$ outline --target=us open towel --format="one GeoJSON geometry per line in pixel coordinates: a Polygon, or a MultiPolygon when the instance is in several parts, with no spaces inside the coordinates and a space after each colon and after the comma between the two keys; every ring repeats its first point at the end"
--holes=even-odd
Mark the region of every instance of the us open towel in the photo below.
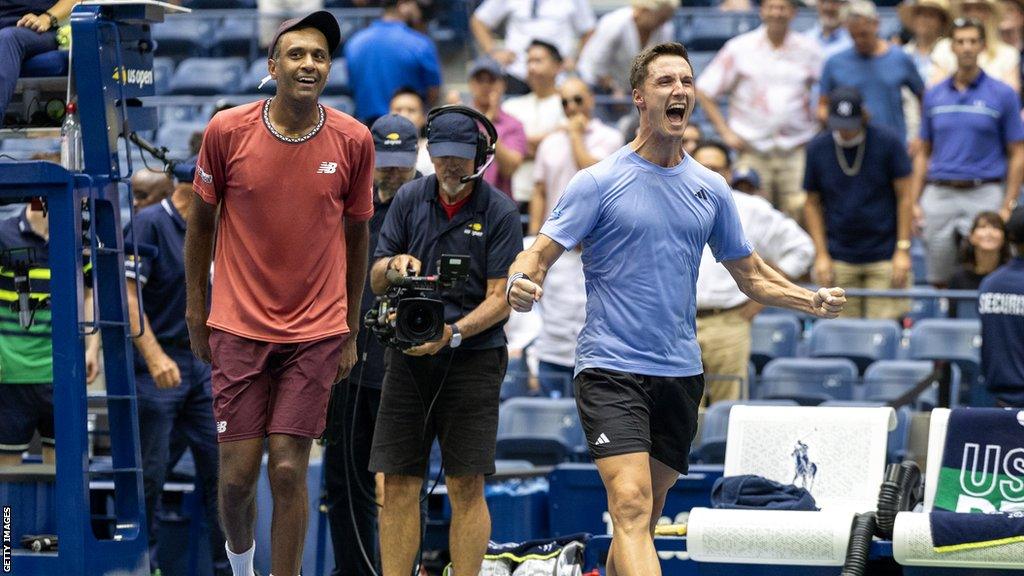
{"type": "Polygon", "coordinates": [[[938,553],[992,546],[1024,541],[1024,410],[966,408],[953,410],[950,415],[933,508],[930,518],[933,546],[938,553]]]}

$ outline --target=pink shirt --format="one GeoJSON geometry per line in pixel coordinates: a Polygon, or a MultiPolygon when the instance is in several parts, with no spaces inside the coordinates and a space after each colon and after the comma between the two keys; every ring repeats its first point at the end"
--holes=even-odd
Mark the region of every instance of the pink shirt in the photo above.
{"type": "Polygon", "coordinates": [[[207,126],[198,158],[194,189],[205,202],[220,206],[209,326],[246,338],[275,343],[305,342],[347,333],[346,252],[344,221],[365,221],[373,215],[372,195],[374,148],[368,129],[346,114],[324,106],[324,121],[312,137],[301,143],[285,142],[272,134],[262,118],[263,100],[218,113],[207,126]]]}
{"type": "MultiPolygon", "coordinates": [[[[544,183],[547,198],[545,218],[549,215],[571,179],[579,170],[573,155],[570,138],[567,130],[559,130],[546,137],[538,146],[534,168],[534,181],[544,183]]],[[[584,143],[587,151],[599,161],[609,156],[624,145],[624,139],[621,132],[596,119],[591,119],[584,134],[584,143]]]]}
{"type": "MultiPolygon", "coordinates": [[[[498,136],[498,140],[501,145],[509,149],[525,155],[527,151],[527,138],[522,123],[511,115],[499,110],[494,123],[498,136]]],[[[496,158],[484,173],[483,180],[512,197],[512,186],[511,177],[501,177],[498,164],[496,158]]]]}
{"type": "Polygon", "coordinates": [[[775,149],[787,151],[807,143],[819,130],[811,97],[811,90],[818,82],[823,64],[821,50],[813,39],[790,29],[781,47],[775,48],[768,39],[765,26],[761,26],[753,31],[737,36],[727,42],[697,79],[696,87],[712,98],[728,97],[728,126],[758,151],[767,152],[775,149]]]}

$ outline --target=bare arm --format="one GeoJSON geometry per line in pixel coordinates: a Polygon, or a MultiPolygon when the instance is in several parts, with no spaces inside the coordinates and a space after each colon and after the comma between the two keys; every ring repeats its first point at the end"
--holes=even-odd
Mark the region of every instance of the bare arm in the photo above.
{"type": "Polygon", "coordinates": [[[599,159],[592,155],[587,148],[584,138],[584,130],[578,130],[570,127],[568,131],[569,139],[571,144],[572,154],[578,170],[582,170],[591,166],[597,163],[599,159]]]}
{"type": "Polygon", "coordinates": [[[1006,181],[1006,189],[1003,204],[1001,208],[1004,219],[1008,219],[1009,215],[1016,203],[1024,175],[1024,142],[1014,142],[1009,145],[1006,181]]]}
{"type": "Polygon", "coordinates": [[[470,21],[470,29],[475,40],[483,53],[490,54],[495,50],[494,41],[491,29],[484,23],[475,16],[471,16],[470,21]]]}
{"type": "Polygon", "coordinates": [[[185,245],[186,300],[186,316],[192,349],[196,356],[205,361],[210,362],[209,329],[206,325],[209,313],[207,305],[207,296],[216,217],[216,206],[209,204],[198,195],[194,193],[188,217],[185,245]]]}
{"type": "Polygon", "coordinates": [[[698,102],[704,109],[706,115],[725,144],[736,151],[743,151],[746,147],[746,143],[730,128],[715,99],[702,91],[698,89],[697,94],[698,102]]]}
{"type": "Polygon", "coordinates": [[[755,301],[766,306],[781,307],[803,312],[824,318],[836,318],[841,311],[845,302],[844,291],[840,288],[822,288],[817,292],[813,292],[792,283],[762,260],[756,252],[747,257],[723,262],[742,292],[755,301]]]}
{"type": "Polygon", "coordinates": [[[27,27],[39,33],[50,31],[56,32],[56,29],[51,27],[51,19],[43,12],[48,12],[54,16],[57,20],[64,20],[69,16],[73,8],[80,0],[60,0],[46,10],[38,13],[28,12],[19,19],[15,26],[27,27]]]}
{"type": "Polygon", "coordinates": [[[530,247],[519,254],[509,269],[509,278],[518,273],[524,273],[530,280],[523,278],[516,280],[509,295],[514,310],[521,312],[526,312],[532,309],[533,303],[541,298],[543,291],[541,287],[548,270],[564,251],[562,246],[544,234],[539,234],[534,242],[530,247]]]}
{"type": "MultiPolygon", "coordinates": [[[[86,385],[90,384],[95,380],[99,373],[99,357],[101,341],[101,337],[99,331],[87,336],[85,340],[86,380],[86,385]]],[[[85,286],[83,298],[84,317],[87,322],[93,321],[93,293],[91,288],[85,286]]]]}
{"type": "MultiPolygon", "coordinates": [[[[141,321],[143,330],[139,337],[133,338],[133,343],[145,362],[148,370],[158,388],[167,388],[176,386],[181,383],[180,370],[175,361],[168,356],[158,341],[151,327],[145,312],[141,312],[141,321]]],[[[126,283],[126,288],[129,316],[132,333],[138,333],[140,324],[140,311],[137,291],[136,280],[128,279],[126,283]]]]}
{"type": "Polygon", "coordinates": [[[497,162],[500,175],[505,178],[510,178],[523,162],[524,158],[523,154],[504,145],[499,141],[495,147],[495,161],[497,162]]]}
{"type": "Polygon", "coordinates": [[[920,146],[918,153],[914,156],[910,187],[911,204],[915,207],[918,203],[926,183],[928,165],[932,148],[930,141],[922,140],[920,146]]]}
{"type": "Polygon", "coordinates": [[[817,119],[823,124],[827,123],[828,116],[828,112],[829,100],[827,95],[822,94],[819,98],[817,112],[817,119]]]}
{"type": "Polygon", "coordinates": [[[529,215],[530,217],[528,231],[528,235],[537,235],[543,224],[547,207],[546,186],[542,181],[536,181],[529,205],[529,215]]]}
{"type": "Polygon", "coordinates": [[[346,244],[346,295],[348,306],[347,321],[350,333],[350,339],[354,340],[354,336],[358,334],[361,324],[360,316],[362,297],[368,267],[369,229],[368,221],[352,222],[346,220],[344,225],[346,244]]]}
{"type": "Polygon", "coordinates": [[[914,197],[912,192],[913,184],[913,172],[912,174],[898,179],[894,180],[893,184],[897,197],[897,241],[910,241],[912,234],[912,228],[914,197]]]}

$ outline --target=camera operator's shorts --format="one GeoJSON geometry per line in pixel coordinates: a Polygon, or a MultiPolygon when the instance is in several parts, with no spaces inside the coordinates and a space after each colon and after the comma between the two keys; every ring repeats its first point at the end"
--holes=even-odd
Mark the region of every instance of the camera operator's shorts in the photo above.
{"type": "Polygon", "coordinates": [[[422,477],[427,471],[431,446],[436,435],[440,444],[445,475],[460,476],[495,473],[494,464],[500,390],[507,365],[507,349],[503,347],[483,350],[457,350],[445,349],[433,356],[412,357],[393,349],[387,349],[385,357],[386,371],[371,453],[369,469],[376,472],[422,477]],[[424,419],[436,394],[436,399],[428,420],[424,419]]]}
{"type": "Polygon", "coordinates": [[[0,384],[0,453],[19,454],[28,449],[35,433],[38,429],[43,444],[54,446],[54,436],[53,384],[0,384]]]}
{"type": "Polygon", "coordinates": [[[653,458],[684,475],[687,471],[690,446],[697,430],[698,410],[704,390],[704,374],[684,377],[661,377],[640,375],[600,368],[582,370],[573,380],[577,405],[591,456],[595,459],[631,453],[646,452],[653,458]]]}
{"type": "Polygon", "coordinates": [[[281,344],[254,340],[213,329],[209,339],[212,356],[211,377],[218,442],[260,438],[277,433],[318,439],[325,429],[328,403],[341,358],[341,348],[348,336],[342,335],[306,342],[281,344]]]}

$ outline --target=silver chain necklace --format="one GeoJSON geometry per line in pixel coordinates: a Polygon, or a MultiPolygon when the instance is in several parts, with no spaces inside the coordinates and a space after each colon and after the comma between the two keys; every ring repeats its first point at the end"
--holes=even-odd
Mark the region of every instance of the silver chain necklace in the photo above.
{"type": "Polygon", "coordinates": [[[288,143],[301,143],[306,141],[316,135],[323,125],[325,120],[325,112],[323,106],[318,103],[319,118],[317,123],[307,134],[297,137],[289,137],[282,134],[272,126],[269,115],[270,105],[273,98],[266,101],[263,107],[262,114],[263,121],[267,127],[276,138],[288,143]]]}
{"type": "Polygon", "coordinates": [[[847,163],[845,153],[843,148],[839,143],[834,141],[834,144],[837,160],[842,171],[847,177],[853,177],[860,173],[866,147],[866,138],[863,138],[857,145],[857,149],[852,166],[847,163]]]}

